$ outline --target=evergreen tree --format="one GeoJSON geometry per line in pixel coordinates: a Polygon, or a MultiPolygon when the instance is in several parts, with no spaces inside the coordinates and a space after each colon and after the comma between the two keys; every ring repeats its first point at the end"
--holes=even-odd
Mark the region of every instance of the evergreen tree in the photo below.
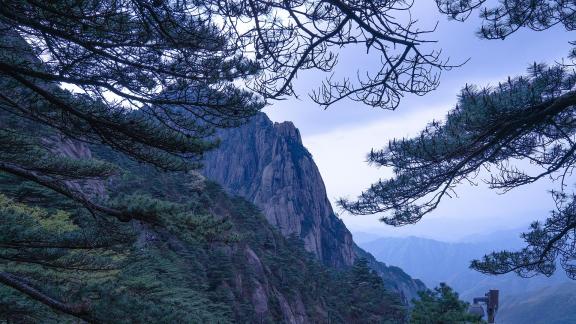
{"type": "MultiPolygon", "coordinates": [[[[413,21],[401,26],[387,13],[408,11],[411,6],[403,1],[356,3],[336,0],[330,3],[314,0],[304,4],[299,1],[174,1],[170,0],[106,1],[63,1],[41,2],[31,1],[2,1],[0,11],[0,106],[5,113],[32,122],[32,128],[44,125],[70,138],[93,144],[105,144],[136,159],[167,170],[185,170],[197,167],[203,153],[218,144],[213,135],[214,128],[236,126],[260,110],[267,99],[293,95],[292,82],[298,71],[312,69],[329,72],[335,67],[338,58],[331,50],[349,45],[364,44],[382,57],[382,67],[378,73],[354,85],[348,80],[337,82],[330,79],[312,96],[319,102],[328,105],[347,97],[377,106],[395,108],[403,92],[423,94],[435,88],[438,82],[436,71],[446,68],[437,52],[421,53],[420,46],[426,33],[416,28],[413,21]]],[[[93,210],[106,213],[120,219],[132,216],[95,203],[82,193],[69,188],[60,178],[71,177],[68,170],[29,168],[6,159],[0,161],[0,170],[48,186],[93,210]]]]}
{"type": "Polygon", "coordinates": [[[414,306],[411,313],[410,319],[410,323],[417,324],[450,324],[483,323],[482,319],[478,316],[467,313],[469,304],[458,299],[458,294],[445,284],[441,283],[439,287],[435,287],[434,290],[427,290],[419,293],[420,300],[414,300],[414,306]]]}
{"type": "Polygon", "coordinates": [[[405,307],[400,300],[399,296],[388,291],[385,287],[381,277],[369,268],[367,259],[357,259],[350,270],[347,279],[351,288],[346,289],[341,292],[340,298],[349,302],[348,315],[352,322],[377,323],[381,323],[381,318],[385,318],[392,322],[400,323],[405,321],[405,307]],[[373,315],[368,317],[367,309],[373,315]]]}
{"type": "MultiPolygon", "coordinates": [[[[16,290],[58,311],[91,321],[88,311],[90,307],[88,302],[76,297],[74,293],[78,289],[61,289],[57,286],[78,280],[83,276],[77,272],[91,273],[94,277],[115,271],[120,265],[122,257],[114,252],[115,248],[126,243],[129,237],[116,232],[109,226],[106,233],[100,231],[104,228],[94,225],[81,227],[73,221],[73,216],[69,212],[38,207],[30,207],[16,202],[0,194],[0,230],[2,234],[0,241],[0,283],[16,290]],[[70,293],[67,297],[63,297],[64,292],[70,293]]],[[[3,288],[0,288],[0,313],[8,318],[21,315],[33,316],[34,312],[27,307],[21,298],[15,298],[3,288]],[[14,298],[10,303],[6,298],[14,298]]],[[[90,222],[89,218],[84,220],[90,222]]]]}
{"type": "Polygon", "coordinates": [[[90,152],[89,147],[104,146],[135,160],[169,171],[180,172],[181,179],[194,178],[187,171],[197,168],[204,152],[215,147],[214,128],[239,125],[260,110],[267,100],[293,94],[292,82],[299,70],[313,69],[328,72],[334,69],[337,57],[332,51],[343,46],[363,44],[383,57],[380,72],[355,86],[347,81],[338,84],[329,79],[314,98],[327,105],[346,97],[384,107],[396,107],[402,92],[426,93],[438,84],[436,72],[446,67],[437,52],[421,53],[420,46],[424,34],[411,23],[401,26],[387,13],[411,8],[403,1],[379,2],[311,1],[304,4],[300,1],[240,1],[104,0],[24,1],[0,0],[0,168],[3,194],[16,203],[3,220],[11,236],[4,236],[2,283],[63,312],[84,318],[86,308],[51,296],[52,290],[37,287],[54,285],[40,280],[41,271],[21,271],[11,263],[15,255],[27,257],[17,262],[42,263],[42,267],[88,267],[95,261],[87,259],[98,246],[86,246],[85,237],[62,233],[52,226],[50,235],[39,223],[29,222],[29,241],[61,245],[29,248],[20,245],[20,235],[15,229],[24,230],[12,214],[19,208],[41,208],[48,217],[63,221],[62,212],[71,214],[69,221],[78,226],[81,232],[99,233],[104,238],[113,238],[114,227],[127,228],[118,222],[139,221],[142,226],[160,226],[172,232],[185,227],[189,232],[179,232],[181,240],[218,237],[222,223],[211,216],[192,213],[189,205],[162,198],[163,192],[129,193],[113,196],[106,192],[102,180],[126,176],[123,169],[112,163],[66,151],[72,146],[90,152]],[[44,242],[47,236],[53,236],[53,241],[44,242]],[[80,246],[86,253],[76,253],[80,246]]]}
{"type": "MultiPolygon", "coordinates": [[[[484,273],[497,274],[515,272],[522,276],[531,276],[537,274],[552,275],[559,263],[570,278],[576,279],[576,268],[574,264],[576,219],[574,195],[569,191],[566,182],[575,165],[576,129],[574,122],[576,99],[576,75],[574,71],[574,53],[571,52],[568,61],[550,66],[534,63],[525,76],[510,78],[494,87],[482,88],[468,85],[462,90],[455,107],[447,116],[445,122],[432,122],[417,137],[392,140],[384,149],[370,152],[368,159],[371,164],[393,168],[394,177],[376,182],[356,200],[341,199],[340,205],[354,214],[386,213],[382,219],[387,224],[398,226],[415,223],[438,206],[443,198],[454,193],[459,183],[475,182],[482,169],[487,170],[488,177],[483,179],[491,188],[506,191],[547,178],[559,182],[559,188],[552,192],[557,205],[556,209],[544,223],[536,222],[531,226],[531,231],[522,235],[528,246],[519,251],[504,251],[490,254],[480,261],[472,261],[472,267],[484,273]],[[522,168],[517,161],[529,161],[535,168],[522,168]]],[[[480,37],[488,39],[502,39],[522,28],[544,30],[559,25],[570,31],[574,30],[576,6],[564,1],[529,1],[513,0],[494,3],[483,1],[438,0],[439,9],[455,19],[465,20],[474,10],[480,10],[483,23],[479,31],[480,37]]]]}
{"type": "MultiPolygon", "coordinates": [[[[173,264],[193,265],[184,246],[218,235],[225,223],[201,207],[211,203],[200,199],[189,204],[168,199],[167,188],[139,192],[118,186],[112,200],[90,191],[91,183],[111,177],[128,177],[118,165],[85,156],[74,156],[61,150],[69,142],[80,145],[103,146],[162,170],[178,172],[179,180],[194,178],[186,172],[198,167],[203,152],[215,147],[214,128],[239,125],[262,108],[267,100],[295,94],[291,85],[299,70],[335,71],[338,48],[361,44],[381,57],[381,65],[376,72],[354,82],[347,78],[339,82],[329,78],[311,96],[316,102],[328,106],[347,97],[376,107],[395,108],[404,93],[426,94],[438,85],[440,71],[448,67],[438,52],[422,53],[425,31],[420,31],[411,20],[402,26],[391,14],[410,10],[411,4],[404,1],[193,1],[151,0],[121,1],[66,0],[62,1],[0,0],[0,168],[3,184],[16,183],[16,187],[2,186],[6,234],[0,250],[1,283],[54,309],[89,321],[105,311],[81,299],[98,286],[109,288],[97,294],[110,301],[152,296],[150,300],[170,305],[154,307],[145,301],[133,303],[132,321],[147,321],[167,315],[186,297],[202,304],[183,309],[181,314],[188,313],[190,321],[206,321],[209,305],[197,292],[202,288],[179,290],[174,283],[186,276],[168,271],[173,264]],[[125,232],[129,220],[172,242],[179,258],[154,272],[143,271],[152,267],[147,258],[105,284],[88,283],[79,289],[67,270],[54,277],[46,269],[109,271],[99,265],[114,265],[130,245],[130,234],[125,232]],[[121,286],[131,293],[115,295],[114,284],[118,278],[130,281],[121,286]],[[157,285],[148,276],[156,278],[168,273],[157,285]],[[114,250],[117,244],[125,247],[122,254],[114,250]],[[58,283],[67,283],[61,291],[55,287],[58,283]],[[76,297],[74,303],[64,297],[76,297]]],[[[527,122],[555,119],[571,102],[572,77],[556,69],[539,69],[531,78],[511,81],[511,91],[534,91],[529,102],[538,112],[527,122]],[[531,86],[543,76],[559,81],[554,89],[531,86]]],[[[566,8],[543,2],[544,12],[555,12],[551,21],[529,11],[527,19],[509,19],[510,31],[523,26],[542,28],[560,22],[570,29],[573,24],[564,12],[566,8]]],[[[378,284],[360,264],[349,279],[362,284],[365,290],[355,296],[384,296],[378,284]]],[[[293,264],[281,278],[300,287],[304,285],[293,264]]],[[[478,5],[468,2],[447,6],[445,11],[475,9],[478,5]]],[[[569,135],[571,119],[560,119],[554,124],[569,135]]],[[[22,318],[22,302],[10,308],[12,318],[22,318]]],[[[217,305],[218,322],[230,311],[217,305]]],[[[565,138],[547,129],[542,133],[556,140],[565,138]]],[[[0,306],[13,299],[13,294],[4,294],[0,306]]],[[[368,304],[366,309],[385,309],[384,305],[368,304]]],[[[561,166],[570,162],[562,159],[548,163],[561,166]]],[[[558,250],[544,247],[544,254],[558,250]]],[[[496,139],[509,139],[496,132],[496,139]]],[[[553,236],[549,242],[564,242],[553,236]]],[[[221,293],[213,298],[223,300],[221,293]]]]}

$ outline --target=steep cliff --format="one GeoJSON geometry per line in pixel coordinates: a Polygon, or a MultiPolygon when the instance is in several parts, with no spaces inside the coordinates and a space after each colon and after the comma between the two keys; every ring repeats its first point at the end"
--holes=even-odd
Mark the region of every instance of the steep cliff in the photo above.
{"type": "MultiPolygon", "coordinates": [[[[240,197],[230,197],[215,184],[209,182],[197,187],[198,177],[189,173],[165,173],[144,164],[140,164],[103,146],[81,143],[56,135],[54,130],[31,124],[30,131],[55,156],[64,156],[77,161],[95,158],[118,165],[118,172],[106,180],[66,178],[65,183],[73,190],[129,213],[145,214],[147,222],[133,221],[123,222],[88,211],[65,197],[24,179],[0,171],[0,195],[5,205],[35,221],[23,222],[19,217],[3,218],[0,228],[5,240],[16,233],[29,235],[24,243],[33,242],[35,247],[2,245],[0,254],[17,256],[13,265],[6,257],[0,270],[24,276],[17,286],[32,285],[32,295],[48,294],[63,302],[45,302],[46,298],[29,298],[31,294],[1,283],[0,288],[0,322],[13,322],[11,315],[26,316],[27,320],[18,322],[45,323],[77,322],[76,314],[96,323],[163,322],[207,323],[401,323],[406,317],[406,309],[397,296],[384,289],[382,282],[361,263],[340,272],[323,265],[306,252],[301,241],[287,234],[311,233],[306,244],[327,263],[337,265],[351,264],[353,256],[351,236],[340,221],[332,217],[327,200],[313,205],[324,190],[304,180],[310,177],[322,182],[310,156],[301,145],[296,129],[287,124],[281,139],[289,147],[287,156],[295,160],[290,168],[283,160],[263,171],[262,180],[271,189],[256,191],[255,201],[290,200],[290,191],[298,191],[304,185],[309,195],[294,203],[270,204],[276,221],[267,222],[256,206],[240,197]],[[317,218],[302,220],[291,215],[306,215],[311,207],[317,218]],[[55,303],[72,310],[68,314],[54,311],[55,303]],[[285,182],[274,183],[279,176],[281,180],[297,179],[288,189],[285,182]],[[28,254],[30,249],[36,251],[30,262],[19,258],[28,254]],[[302,167],[299,154],[308,157],[309,166],[302,167]],[[275,166],[286,166],[284,175],[277,175],[275,166]],[[314,171],[296,176],[292,172],[314,171]],[[28,191],[14,189],[20,186],[28,191]],[[307,206],[302,212],[299,206],[307,206]]],[[[4,125],[6,114],[0,114],[0,126],[4,125]]]]}
{"type": "Polygon", "coordinates": [[[425,288],[421,281],[412,279],[398,268],[390,268],[376,261],[371,255],[357,247],[353,241],[351,234],[340,219],[335,216],[326,194],[324,183],[311,155],[302,144],[299,132],[291,122],[273,123],[262,112],[242,127],[220,131],[217,136],[221,139],[220,147],[206,156],[204,174],[209,178],[221,184],[229,193],[244,197],[262,209],[263,213],[269,222],[276,227],[286,236],[294,235],[302,239],[306,250],[313,253],[326,265],[337,267],[351,266],[357,258],[362,257],[369,259],[372,268],[380,274],[388,285],[401,292],[409,300],[415,296],[417,291],[425,288]]]}
{"type": "MultiPolygon", "coordinates": [[[[68,302],[82,300],[88,305],[82,316],[95,323],[312,323],[402,323],[407,317],[406,309],[398,296],[385,289],[378,277],[360,263],[343,271],[338,271],[322,264],[304,249],[302,241],[294,237],[285,237],[267,221],[256,206],[240,197],[231,197],[218,186],[193,173],[168,173],[133,161],[102,146],[92,146],[52,136],[47,143],[56,154],[79,160],[93,157],[115,164],[121,171],[105,181],[69,182],[70,186],[86,194],[103,194],[111,205],[127,207],[127,211],[154,210],[154,222],[118,222],[93,215],[83,208],[48,190],[41,190],[34,184],[0,173],[0,213],[5,216],[7,209],[42,219],[39,226],[23,217],[3,217],[0,230],[7,237],[18,231],[27,233],[38,227],[48,230],[49,237],[26,236],[35,243],[65,235],[66,243],[96,242],[96,248],[82,244],[80,249],[47,248],[47,260],[62,257],[67,262],[79,261],[80,268],[41,268],[34,262],[3,263],[0,270],[25,275],[27,281],[45,288],[48,293],[68,302]],[[13,194],[17,186],[25,187],[43,198],[31,200],[29,195],[13,194]],[[92,261],[101,268],[88,268],[92,261]]],[[[79,321],[64,313],[57,312],[0,282],[0,322],[57,323],[79,321]],[[26,321],[14,320],[15,316],[26,316],[26,321]]],[[[0,254],[9,255],[10,249],[1,245],[0,254]]],[[[17,255],[27,255],[25,250],[17,255]]]]}
{"type": "Polygon", "coordinates": [[[353,243],[351,234],[334,214],[326,196],[324,184],[310,153],[303,147],[299,132],[291,122],[273,124],[264,114],[259,114],[248,124],[242,127],[223,131],[218,134],[222,141],[219,149],[206,156],[204,173],[209,178],[221,184],[232,194],[242,196],[259,206],[270,223],[286,236],[294,234],[302,239],[307,250],[313,253],[326,264],[338,267],[352,264],[354,259],[353,243]]]}

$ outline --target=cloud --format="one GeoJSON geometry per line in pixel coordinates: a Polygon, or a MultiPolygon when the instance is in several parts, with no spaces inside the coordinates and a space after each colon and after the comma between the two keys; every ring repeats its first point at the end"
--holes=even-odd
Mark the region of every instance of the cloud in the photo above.
{"type": "MultiPolygon", "coordinates": [[[[391,228],[380,222],[377,215],[371,216],[354,216],[343,214],[342,219],[351,230],[383,233],[387,235],[415,235],[447,240],[478,233],[482,233],[509,228],[524,227],[534,220],[544,218],[552,207],[552,200],[546,192],[554,186],[546,180],[535,184],[516,189],[504,195],[491,190],[481,183],[477,186],[464,184],[457,187],[458,197],[444,199],[439,208],[416,225],[399,228],[391,228]]],[[[417,135],[423,127],[434,119],[440,121],[452,105],[446,104],[429,107],[415,107],[410,113],[401,115],[387,114],[385,118],[362,125],[343,126],[327,132],[303,137],[304,144],[312,154],[326,185],[328,196],[333,204],[340,197],[354,198],[372,183],[381,178],[386,178],[392,175],[391,170],[369,166],[366,162],[366,154],[373,148],[380,149],[395,137],[411,137],[417,135]]]]}

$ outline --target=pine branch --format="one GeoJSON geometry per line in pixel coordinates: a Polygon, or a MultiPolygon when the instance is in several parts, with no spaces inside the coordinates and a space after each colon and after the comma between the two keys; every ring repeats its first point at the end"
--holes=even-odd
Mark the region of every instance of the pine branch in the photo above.
{"type": "Polygon", "coordinates": [[[0,272],[0,283],[17,290],[31,298],[59,311],[78,318],[90,323],[96,323],[88,314],[90,307],[88,303],[70,304],[63,302],[52,297],[33,287],[25,280],[13,274],[5,272],[0,272]]]}

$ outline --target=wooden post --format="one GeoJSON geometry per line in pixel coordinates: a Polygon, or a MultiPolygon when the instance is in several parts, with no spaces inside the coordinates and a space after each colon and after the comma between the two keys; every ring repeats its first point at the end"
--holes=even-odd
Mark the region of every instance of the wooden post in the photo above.
{"type": "Polygon", "coordinates": [[[497,311],[499,303],[499,290],[491,290],[486,294],[487,300],[487,319],[489,324],[491,324],[495,323],[495,315],[497,311]]]}

